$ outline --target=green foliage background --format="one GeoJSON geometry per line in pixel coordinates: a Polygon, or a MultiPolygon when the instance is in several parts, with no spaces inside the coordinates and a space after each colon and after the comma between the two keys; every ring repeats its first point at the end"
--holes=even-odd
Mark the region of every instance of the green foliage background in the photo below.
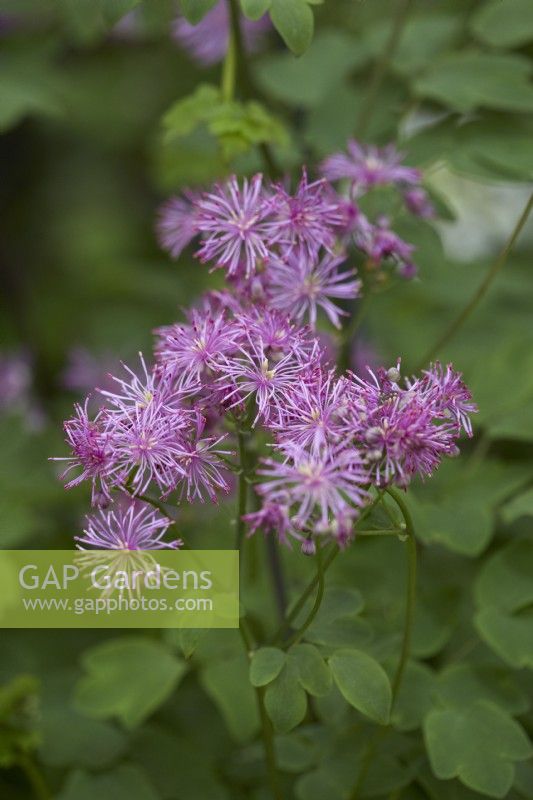
{"type": "MultiPolygon", "coordinates": [[[[35,365],[35,392],[47,421],[40,431],[29,429],[23,413],[0,417],[0,547],[69,548],[89,503],[84,489],[66,494],[46,456],[63,452],[60,424],[76,397],[61,388],[60,375],[72,345],[130,360],[139,349],[150,352],[152,328],[169,322],[213,279],[189,256],[171,264],[156,246],[153,227],[155,207],[168,193],[227,173],[261,168],[257,146],[268,142],[286,170],[314,161],[345,144],[363,110],[368,142],[399,141],[410,163],[425,168],[443,223],[410,225],[405,237],[416,243],[421,279],[376,297],[363,332],[386,364],[402,355],[406,371],[413,369],[472,294],[520,213],[533,179],[533,5],[530,0],[418,0],[409,4],[406,26],[368,113],[370,79],[386,48],[399,0],[241,0],[250,18],[269,10],[279,34],[252,63],[255,97],[228,102],[219,92],[219,70],[199,70],[168,37],[175,7],[167,0],[1,0],[0,14],[19,14],[19,23],[0,40],[1,292],[0,336],[3,351],[26,347],[35,365]],[[146,32],[130,39],[118,36],[112,27],[135,7],[146,32]]],[[[396,708],[360,795],[391,800],[470,800],[482,796],[532,800],[533,580],[533,312],[532,227],[523,234],[489,295],[440,355],[463,371],[479,405],[475,439],[464,445],[462,457],[444,464],[434,479],[408,493],[419,543],[420,571],[412,656],[396,708]]],[[[62,800],[221,800],[269,797],[258,734],[258,715],[238,632],[125,634],[118,632],[2,631],[0,683],[0,798],[52,797],[62,800]]],[[[276,745],[286,799],[348,799],[369,738],[388,721],[390,679],[399,651],[405,588],[403,547],[397,540],[360,539],[330,568],[326,602],[302,643],[288,653],[258,651],[252,662],[252,683],[264,689],[267,708],[278,732],[276,745]]],[[[276,623],[262,539],[248,542],[246,602],[256,628],[269,635],[276,623]]],[[[230,547],[235,511],[231,505],[182,510],[179,524],[197,547],[230,547]]],[[[310,577],[310,562],[295,553],[282,553],[291,596],[297,596],[310,577]]],[[[214,4],[209,0],[186,0],[182,9],[195,21],[214,4]]]]}

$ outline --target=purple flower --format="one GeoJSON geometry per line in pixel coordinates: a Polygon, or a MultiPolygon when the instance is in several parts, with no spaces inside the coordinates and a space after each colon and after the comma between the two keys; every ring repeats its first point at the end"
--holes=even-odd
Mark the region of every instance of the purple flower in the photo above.
{"type": "Polygon", "coordinates": [[[347,313],[332,302],[331,298],[353,299],[359,296],[362,282],[354,278],[357,272],[353,269],[341,273],[338,267],[345,262],[346,257],[327,254],[320,260],[312,259],[302,251],[294,251],[284,259],[276,258],[271,260],[268,267],[268,292],[272,305],[300,322],[307,316],[312,330],[316,328],[318,309],[322,308],[334,326],[340,328],[340,316],[347,313]]]}
{"type": "Polygon", "coordinates": [[[0,413],[15,410],[27,404],[33,380],[31,360],[28,354],[21,352],[15,352],[0,355],[0,413]]]}
{"type": "Polygon", "coordinates": [[[191,502],[195,499],[204,501],[203,492],[205,491],[212,502],[216,503],[218,498],[215,491],[220,490],[227,494],[230,488],[223,474],[224,464],[220,457],[229,456],[235,454],[230,450],[223,450],[217,447],[227,436],[202,438],[206,420],[199,412],[196,416],[196,423],[187,437],[183,437],[182,453],[180,459],[180,464],[184,471],[184,476],[181,482],[181,495],[186,495],[187,501],[191,502]]]}
{"type": "Polygon", "coordinates": [[[244,333],[247,331],[254,340],[260,340],[266,353],[275,356],[280,353],[297,352],[303,354],[312,349],[314,340],[309,337],[306,329],[298,328],[286,315],[274,309],[259,307],[252,307],[246,315],[242,314],[237,317],[238,323],[244,333]]]}
{"type": "Polygon", "coordinates": [[[408,382],[405,389],[400,386],[399,365],[389,370],[379,369],[376,373],[370,372],[371,380],[367,381],[355,376],[347,386],[349,397],[345,415],[344,433],[352,438],[355,445],[361,447],[366,461],[378,486],[383,486],[393,482],[405,487],[414,474],[431,475],[445,456],[457,455],[456,439],[459,433],[457,420],[459,415],[462,425],[470,426],[466,414],[476,409],[469,401],[470,395],[456,374],[451,371],[445,373],[437,369],[426,373],[422,379],[408,382]],[[451,416],[455,416],[455,422],[450,421],[451,416]]]}
{"type": "MultiPolygon", "coordinates": [[[[207,66],[220,62],[224,57],[227,51],[230,32],[230,26],[229,13],[226,0],[221,0],[207,13],[197,25],[193,26],[181,14],[177,17],[173,25],[173,35],[175,40],[200,64],[207,66]]],[[[245,45],[248,51],[252,52],[258,48],[264,35],[271,27],[267,15],[254,22],[241,15],[241,26],[245,45]]]]}
{"type": "Polygon", "coordinates": [[[327,446],[332,446],[339,442],[341,431],[339,423],[347,400],[344,379],[335,379],[333,371],[327,373],[317,368],[304,379],[298,382],[286,397],[281,410],[279,421],[273,425],[279,442],[294,445],[318,454],[327,446]]]}
{"type": "MultiPolygon", "coordinates": [[[[64,388],[71,392],[87,394],[86,393],[93,390],[98,384],[107,390],[113,389],[114,380],[110,373],[111,369],[115,369],[119,361],[112,354],[106,353],[101,356],[96,356],[84,347],[76,346],[68,351],[66,364],[61,375],[61,383],[64,388]]],[[[97,410],[102,405],[102,398],[92,394],[89,399],[89,405],[97,410]]]]}
{"type": "Polygon", "coordinates": [[[183,443],[181,435],[190,423],[190,412],[180,409],[172,409],[156,395],[148,404],[129,407],[125,406],[112,419],[113,455],[121,469],[120,483],[129,482],[135,494],[144,494],[151,483],[155,482],[163,495],[169,494],[185,474],[181,461],[183,453],[183,443]]]}
{"type": "Polygon", "coordinates": [[[257,409],[257,414],[253,423],[254,427],[260,419],[267,422],[278,415],[285,396],[304,371],[317,357],[318,347],[314,346],[311,352],[304,357],[298,351],[292,350],[283,355],[280,359],[274,360],[267,355],[262,340],[253,340],[248,332],[245,342],[238,347],[238,354],[230,358],[224,357],[218,361],[217,369],[221,376],[216,380],[225,394],[226,403],[230,403],[230,408],[241,404],[254,395],[257,409]]]}
{"type": "Polygon", "coordinates": [[[295,531],[290,520],[289,511],[288,506],[281,503],[278,498],[277,502],[271,503],[267,502],[263,504],[262,508],[257,511],[245,515],[241,518],[248,524],[248,536],[254,535],[258,530],[262,530],[264,534],[274,533],[278,536],[279,540],[285,544],[289,544],[289,540],[288,535],[303,539],[299,533],[295,531]]]}
{"type": "Polygon", "coordinates": [[[331,252],[336,241],[335,230],[344,224],[345,218],[344,210],[340,202],[329,185],[324,179],[309,184],[305,167],[295,196],[290,195],[281,185],[277,186],[271,201],[274,219],[269,226],[271,244],[280,244],[284,249],[289,251],[296,247],[306,252],[310,258],[315,258],[320,248],[323,247],[331,252]]]}
{"type": "Polygon", "coordinates": [[[189,315],[189,322],[163,327],[156,331],[159,337],[155,347],[156,358],[161,366],[173,376],[187,375],[194,379],[204,376],[211,363],[222,355],[229,354],[235,351],[239,335],[237,327],[220,312],[213,314],[209,311],[192,310],[189,315]]]}
{"type": "Polygon", "coordinates": [[[75,537],[79,549],[83,550],[87,547],[99,549],[122,550],[134,551],[141,550],[178,549],[183,543],[180,539],[166,542],[163,538],[172,521],[143,503],[130,500],[126,506],[104,511],[86,517],[86,527],[83,532],[83,536],[75,537]]]}
{"type": "Polygon", "coordinates": [[[328,180],[350,179],[358,191],[365,192],[377,185],[395,184],[401,186],[419,184],[421,177],[420,172],[416,169],[401,165],[402,156],[392,144],[380,149],[371,145],[363,145],[351,139],[347,144],[348,156],[344,153],[338,153],[330,156],[322,163],[322,173],[328,180]]]}
{"type": "Polygon", "coordinates": [[[128,414],[132,411],[138,411],[148,407],[154,402],[160,406],[167,408],[173,411],[182,407],[184,397],[195,390],[194,379],[184,380],[178,384],[171,381],[169,373],[162,373],[156,370],[148,370],[143,355],[139,353],[143,375],[139,376],[125,364],[121,364],[130,377],[126,379],[110,376],[113,381],[118,385],[120,391],[114,392],[98,388],[99,393],[107,400],[107,413],[120,415],[124,413],[128,414]]]}
{"type": "Polygon", "coordinates": [[[354,237],[356,244],[369,258],[377,266],[382,260],[390,260],[395,263],[398,272],[404,279],[411,279],[416,276],[417,269],[411,258],[415,248],[404,241],[388,227],[388,222],[387,218],[381,218],[376,226],[369,224],[359,228],[354,237]]]}
{"type": "Polygon", "coordinates": [[[263,459],[263,467],[258,470],[258,474],[268,479],[255,489],[268,505],[278,503],[291,509],[291,520],[296,530],[309,534],[328,535],[336,539],[339,532],[339,519],[341,523],[340,539],[345,542],[348,520],[353,521],[358,513],[358,509],[368,503],[369,495],[364,487],[369,479],[358,449],[342,445],[324,449],[319,453],[310,453],[302,448],[287,445],[280,450],[284,460],[263,459]]]}
{"type": "Polygon", "coordinates": [[[472,400],[471,392],[463,381],[461,373],[455,372],[449,363],[445,369],[440,363],[436,362],[430,366],[429,370],[425,370],[422,377],[416,386],[425,397],[432,402],[435,414],[454,419],[460,430],[461,426],[470,438],[473,434],[471,421],[469,415],[478,411],[477,406],[472,400]]]}
{"type": "Polygon", "coordinates": [[[250,182],[244,178],[242,190],[235,176],[231,177],[224,186],[216,186],[212,192],[204,195],[197,201],[197,226],[199,231],[206,235],[201,247],[197,254],[202,262],[214,261],[216,267],[225,267],[229,276],[237,275],[242,261],[247,279],[253,276],[260,263],[268,259],[270,252],[265,243],[268,230],[266,220],[270,212],[270,207],[263,193],[262,175],[256,174],[250,182]]]}
{"type": "Polygon", "coordinates": [[[422,187],[412,187],[403,192],[403,197],[406,208],[414,215],[426,219],[431,219],[435,217],[435,209],[428,196],[427,192],[422,187]]]}
{"type": "Polygon", "coordinates": [[[167,251],[175,259],[179,257],[184,249],[188,246],[197,233],[196,220],[197,213],[195,204],[196,196],[189,192],[180,197],[173,197],[163,203],[158,212],[158,218],[156,226],[157,238],[162,248],[167,251]]]}
{"type": "Polygon", "coordinates": [[[118,469],[114,454],[111,434],[108,428],[107,421],[102,411],[98,412],[93,421],[88,417],[88,399],[83,407],[76,403],[74,407],[75,415],[64,423],[64,428],[67,442],[72,452],[72,456],[50,459],[56,461],[65,461],[68,465],[66,470],[62,473],[61,478],[65,479],[72,470],[79,470],[79,474],[69,480],[66,484],[67,489],[73,488],[86,480],[92,481],[92,498],[94,504],[100,497],[109,498],[109,486],[115,482],[118,469]]]}

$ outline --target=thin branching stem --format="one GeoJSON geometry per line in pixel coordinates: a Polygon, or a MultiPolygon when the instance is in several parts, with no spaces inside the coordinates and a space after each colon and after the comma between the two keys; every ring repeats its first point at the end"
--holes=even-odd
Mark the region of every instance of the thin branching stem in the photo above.
{"type": "MultiPolygon", "coordinates": [[[[257,703],[261,725],[261,734],[265,756],[270,787],[274,800],[283,800],[283,795],[281,790],[279,773],[277,765],[273,730],[271,722],[266,711],[264,695],[265,692],[264,687],[254,687],[257,703]]],[[[248,626],[246,619],[244,617],[240,619],[239,629],[241,636],[248,658],[253,656],[254,647],[253,638],[248,626]]]]}
{"type": "MultiPolygon", "coordinates": [[[[398,665],[392,681],[391,716],[395,708],[402,683],[410,652],[414,620],[416,593],[417,555],[417,548],[412,518],[409,510],[400,492],[393,488],[388,488],[386,491],[397,505],[404,519],[407,551],[407,576],[405,610],[402,644],[398,665]]],[[[379,745],[391,729],[390,723],[389,725],[379,729],[371,741],[363,758],[360,770],[353,791],[349,796],[349,800],[358,800],[379,745]]]]}
{"type": "Polygon", "coordinates": [[[476,291],[466,305],[441,336],[429,350],[421,361],[419,369],[424,367],[433,360],[446,344],[454,337],[482,300],[496,277],[505,264],[520,234],[526,223],[533,208],[533,192],[527,202],[507,242],[486,274],[476,291]]]}
{"type": "MultiPolygon", "coordinates": [[[[239,4],[236,0],[227,0],[229,6],[231,25],[231,38],[234,44],[237,79],[244,97],[249,98],[256,98],[257,94],[248,61],[248,57],[242,33],[239,4]]],[[[272,179],[276,179],[282,176],[282,171],[277,163],[273,153],[268,144],[265,142],[258,145],[258,149],[264,163],[266,171],[272,179]]]]}
{"type": "Polygon", "coordinates": [[[324,570],[322,560],[322,552],[319,545],[316,552],[317,574],[317,592],[314,604],[310,612],[305,620],[298,630],[289,638],[285,645],[286,649],[300,642],[306,632],[316,617],[318,613],[324,596],[325,582],[324,570]]]}
{"type": "MultiPolygon", "coordinates": [[[[278,643],[282,642],[292,623],[304,607],[308,599],[312,594],[318,584],[318,575],[315,575],[309,583],[297,601],[293,606],[273,638],[274,642],[278,643]]],[[[337,556],[340,551],[335,543],[330,549],[323,562],[321,571],[325,574],[337,556]]],[[[360,524],[383,498],[383,491],[380,491],[377,496],[362,512],[356,524],[360,524]]]]}
{"type": "Polygon", "coordinates": [[[371,77],[366,97],[359,116],[355,135],[360,138],[365,136],[370,124],[376,105],[380,89],[389,69],[390,65],[399,45],[413,1],[414,0],[399,0],[398,6],[389,37],[383,50],[380,58],[376,63],[375,68],[371,77]]]}
{"type": "Polygon", "coordinates": [[[244,539],[245,529],[245,522],[243,518],[246,513],[247,507],[248,487],[247,472],[246,435],[240,428],[237,432],[239,451],[240,466],[238,484],[238,501],[236,527],[236,549],[240,551],[244,539]]]}
{"type": "Polygon", "coordinates": [[[52,795],[48,788],[47,784],[43,775],[33,758],[28,753],[21,753],[17,760],[20,767],[25,774],[29,784],[31,785],[36,800],[51,800],[52,795]]]}

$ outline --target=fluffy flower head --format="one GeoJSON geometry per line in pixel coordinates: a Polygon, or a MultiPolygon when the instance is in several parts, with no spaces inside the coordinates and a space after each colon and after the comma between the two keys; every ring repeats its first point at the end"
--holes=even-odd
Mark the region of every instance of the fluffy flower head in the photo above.
{"type": "Polygon", "coordinates": [[[77,545],[79,549],[93,548],[102,549],[136,551],[143,550],[176,549],[182,545],[181,540],[165,541],[163,538],[172,521],[144,503],[129,500],[126,504],[107,510],[102,510],[95,514],[86,517],[86,527],[83,532],[83,536],[76,537],[77,545]]]}
{"type": "Polygon", "coordinates": [[[196,204],[198,230],[205,235],[202,246],[197,254],[202,262],[213,261],[216,267],[224,267],[230,277],[238,274],[239,267],[243,264],[247,279],[254,275],[260,263],[269,257],[270,252],[265,243],[267,236],[267,226],[265,221],[269,214],[269,205],[264,195],[261,175],[257,174],[249,181],[245,178],[241,189],[235,176],[229,179],[225,185],[216,186],[212,192],[203,195],[196,204]]]}
{"type": "Polygon", "coordinates": [[[276,258],[270,262],[268,270],[268,292],[271,304],[299,322],[307,319],[312,329],[316,328],[318,310],[321,308],[335,327],[341,328],[340,318],[346,313],[331,299],[353,299],[359,296],[361,283],[356,277],[356,270],[339,271],[339,266],[345,262],[345,256],[334,256],[327,254],[320,260],[312,258],[302,250],[295,250],[283,258],[276,258]]]}

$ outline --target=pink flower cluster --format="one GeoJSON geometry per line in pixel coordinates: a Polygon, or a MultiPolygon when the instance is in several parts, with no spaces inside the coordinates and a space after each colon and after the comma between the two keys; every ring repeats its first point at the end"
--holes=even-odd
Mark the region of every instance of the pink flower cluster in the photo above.
{"type": "Polygon", "coordinates": [[[245,281],[248,289],[267,296],[270,305],[284,310],[297,304],[300,319],[307,317],[315,327],[317,307],[322,307],[335,326],[339,327],[339,309],[330,298],[349,299],[359,296],[362,284],[355,277],[355,269],[340,270],[349,257],[362,259],[366,272],[380,274],[387,266],[403,278],[412,278],[417,271],[412,259],[414,247],[400,238],[391,228],[389,219],[381,213],[373,222],[360,208],[361,199],[380,185],[401,191],[405,207],[409,212],[425,218],[432,216],[433,210],[425,192],[420,185],[421,176],[418,170],[400,165],[400,154],[390,146],[381,150],[349,142],[349,155],[339,154],[327,158],[322,167],[324,177],[310,182],[305,170],[293,194],[284,185],[265,182],[260,174],[239,184],[236,176],[207,192],[172,198],[161,207],[157,232],[161,244],[175,259],[193,239],[200,238],[196,256],[204,263],[210,263],[213,269],[224,268],[229,278],[236,283],[245,281]],[[334,189],[331,180],[342,180],[342,193],[334,189]]]}
{"type": "MultiPolygon", "coordinates": [[[[69,487],[86,480],[92,483],[94,504],[108,507],[113,491],[133,496],[136,510],[108,511],[89,521],[82,543],[113,547],[117,542],[142,541],[144,547],[161,547],[168,520],[152,511],[148,518],[137,510],[147,492],[173,504],[210,500],[230,491],[230,472],[242,467],[235,458],[236,445],[258,430],[267,438],[270,457],[257,459],[248,453],[246,466],[261,502],[259,510],[244,516],[250,531],[274,532],[282,542],[298,541],[306,554],[314,551],[317,540],[334,539],[341,547],[351,540],[358,513],[371,499],[371,487],[406,486],[414,475],[429,476],[445,456],[454,456],[462,429],[471,436],[470,414],[477,410],[459,374],[436,363],[419,377],[402,381],[399,367],[369,371],[368,380],[349,372],[340,376],[329,361],[315,333],[319,311],[337,328],[346,311],[336,303],[357,297],[361,287],[354,270],[346,267],[349,231],[360,236],[368,221],[324,179],[310,182],[305,171],[294,196],[284,186],[264,186],[261,175],[239,184],[235,178],[205,194],[171,201],[162,212],[159,228],[164,244],[176,256],[193,236],[200,235],[199,259],[226,270],[227,288],[206,293],[198,306],[187,311],[184,320],[156,330],[155,365],[149,369],[142,358],[139,375],[127,367],[111,389],[98,390],[104,400],[95,416],[89,416],[87,403],[76,406],[74,417],[64,424],[71,451],[65,475],[69,487]]],[[[356,187],[387,181],[416,185],[416,171],[400,166],[386,150],[390,163],[358,173],[353,164],[348,177],[356,187]]],[[[346,157],[331,157],[337,175],[347,174],[346,157]]]]}

